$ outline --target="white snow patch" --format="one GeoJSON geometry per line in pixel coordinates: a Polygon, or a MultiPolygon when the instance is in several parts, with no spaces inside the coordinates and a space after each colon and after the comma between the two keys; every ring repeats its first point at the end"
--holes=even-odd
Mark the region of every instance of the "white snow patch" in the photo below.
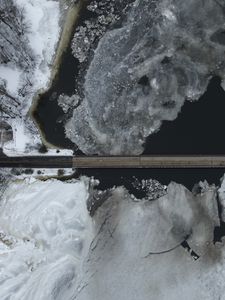
{"type": "Polygon", "coordinates": [[[17,0],[18,4],[25,9],[27,21],[31,26],[31,31],[29,35],[30,44],[38,60],[38,64],[34,74],[34,79],[35,89],[43,88],[47,86],[50,74],[50,70],[49,65],[52,61],[53,56],[57,42],[59,38],[60,29],[59,26],[59,1],[35,0],[17,0]]]}
{"type": "Polygon", "coordinates": [[[17,149],[18,152],[24,152],[26,147],[26,145],[29,141],[29,139],[27,135],[25,133],[25,128],[24,121],[21,119],[14,119],[10,122],[13,130],[13,141],[10,141],[9,144],[13,145],[13,148],[17,149]]]}
{"type": "Polygon", "coordinates": [[[215,194],[215,187],[208,187],[202,194],[195,196],[181,185],[173,183],[169,185],[167,195],[155,201],[145,201],[133,202],[123,188],[117,188],[112,192],[112,196],[99,208],[94,216],[96,231],[96,237],[92,243],[83,272],[82,291],[76,294],[78,300],[104,299],[104,300],[127,299],[134,300],[138,299],[165,300],[192,299],[190,300],[205,299],[209,300],[218,299],[223,299],[225,284],[224,278],[225,255],[224,248],[219,249],[213,243],[213,235],[214,227],[218,221],[218,212],[215,194]],[[180,244],[187,234],[191,234],[187,241],[192,249],[200,255],[199,260],[194,260],[190,255],[180,244]]]}
{"type": "Polygon", "coordinates": [[[11,68],[13,67],[9,66],[0,65],[0,78],[6,80],[7,85],[6,87],[10,94],[16,95],[17,92],[19,87],[20,81],[20,77],[22,72],[16,68],[11,68]]]}
{"type": "MultiPolygon", "coordinates": [[[[8,121],[12,124],[14,141],[4,145],[4,152],[12,156],[21,155],[27,155],[27,144],[31,148],[41,142],[39,134],[32,129],[31,122],[28,126],[26,123],[27,114],[31,105],[32,100],[36,92],[47,87],[50,79],[51,69],[53,58],[60,33],[59,18],[60,18],[59,1],[47,0],[16,0],[16,3],[24,9],[25,16],[27,24],[29,24],[30,30],[28,37],[30,45],[34,53],[36,64],[35,70],[29,70],[25,75],[24,70],[13,69],[11,65],[4,66],[0,66],[0,77],[6,80],[8,92],[12,93],[15,98],[22,104],[19,112],[16,113],[22,117],[22,121],[18,119],[8,121]],[[29,92],[23,98],[18,92],[20,88],[24,85],[27,76],[31,83],[29,92]]],[[[30,154],[38,154],[38,151],[30,151],[30,154]]]]}
{"type": "Polygon", "coordinates": [[[156,90],[160,89],[159,88],[159,85],[156,78],[153,78],[150,83],[151,83],[152,88],[156,90]]]}
{"type": "Polygon", "coordinates": [[[38,150],[38,144],[40,145],[41,143],[40,138],[37,134],[33,134],[27,127],[27,125],[25,121],[21,118],[14,118],[16,119],[12,119],[8,120],[8,122],[12,128],[13,132],[13,140],[6,142],[3,146],[3,152],[8,156],[24,156],[22,155],[31,156],[55,156],[53,155],[62,156],[71,156],[73,155],[73,151],[68,149],[50,149],[45,153],[40,153],[38,150]]]}
{"type": "Polygon", "coordinates": [[[109,197],[95,213],[92,220],[87,211],[86,202],[92,195],[88,190],[89,182],[84,178],[78,181],[62,182],[55,180],[39,181],[33,178],[27,180],[11,182],[3,194],[0,204],[0,263],[1,267],[0,278],[0,300],[67,300],[76,299],[80,300],[99,299],[109,300],[124,299],[176,300],[181,298],[194,300],[201,299],[211,300],[216,299],[223,299],[225,284],[225,258],[224,245],[214,245],[212,239],[214,227],[218,221],[218,211],[216,200],[216,187],[201,183],[202,192],[195,196],[183,186],[173,183],[169,185],[168,194],[155,201],[134,201],[123,187],[112,189],[109,197]],[[194,261],[188,252],[178,245],[189,232],[188,242],[193,250],[200,254],[200,258],[194,261]],[[173,250],[160,254],[155,254],[176,246],[173,250]]]}
{"type": "Polygon", "coordinates": [[[218,190],[219,200],[222,207],[222,216],[221,216],[224,223],[225,221],[225,174],[222,179],[222,181],[220,189],[218,190]]]}
{"type": "Polygon", "coordinates": [[[174,13],[169,9],[165,9],[162,13],[163,17],[164,16],[169,20],[175,22],[177,21],[177,19],[174,13]]]}
{"type": "Polygon", "coordinates": [[[26,169],[22,169],[22,173],[19,175],[15,175],[17,179],[21,179],[30,178],[30,181],[34,176],[34,178],[39,179],[50,177],[57,177],[69,176],[73,174],[74,174],[75,170],[72,168],[65,168],[61,169],[57,168],[30,168],[33,171],[31,172],[24,172],[29,169],[29,168],[24,168],[26,169]],[[59,174],[59,170],[61,171],[59,174]]]}
{"type": "Polygon", "coordinates": [[[0,263],[1,267],[0,280],[1,285],[0,294],[0,299],[27,300],[33,299],[36,300],[65,300],[70,299],[74,292],[76,280],[79,275],[80,264],[84,255],[85,257],[92,235],[92,222],[87,211],[86,205],[86,201],[89,196],[86,184],[82,181],[62,182],[55,180],[50,180],[43,182],[31,178],[24,181],[11,183],[4,194],[1,203],[0,226],[0,263]]]}

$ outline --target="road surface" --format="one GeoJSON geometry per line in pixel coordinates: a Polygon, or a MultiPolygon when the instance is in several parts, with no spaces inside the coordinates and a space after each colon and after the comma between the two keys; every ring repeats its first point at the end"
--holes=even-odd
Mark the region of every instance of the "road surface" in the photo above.
{"type": "Polygon", "coordinates": [[[42,156],[14,157],[0,156],[0,168],[6,167],[23,168],[225,168],[225,155],[209,156],[203,156],[199,155],[187,156],[175,155],[177,156],[155,155],[148,156],[76,156],[72,157],[64,156],[42,156]]]}
{"type": "Polygon", "coordinates": [[[225,168],[225,156],[184,156],[157,156],[110,156],[100,157],[96,156],[88,157],[73,157],[73,166],[79,168],[225,168]]]}

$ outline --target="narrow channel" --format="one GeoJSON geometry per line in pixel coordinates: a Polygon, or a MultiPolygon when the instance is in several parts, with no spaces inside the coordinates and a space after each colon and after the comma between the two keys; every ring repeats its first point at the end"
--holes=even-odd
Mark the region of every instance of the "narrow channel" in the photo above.
{"type": "Polygon", "coordinates": [[[65,120],[65,115],[62,109],[58,104],[57,99],[60,94],[64,94],[70,96],[72,95],[76,88],[76,79],[79,73],[79,62],[73,55],[70,45],[76,28],[86,20],[93,17],[95,14],[87,10],[86,7],[88,0],[83,2],[78,16],[75,15],[73,22],[73,27],[70,39],[63,52],[63,54],[59,62],[59,66],[56,67],[57,73],[54,77],[51,85],[48,90],[38,95],[35,107],[31,114],[44,137],[43,143],[47,142],[59,148],[76,150],[76,154],[83,154],[81,151],[77,150],[74,144],[70,140],[66,138],[63,125],[65,120]]]}

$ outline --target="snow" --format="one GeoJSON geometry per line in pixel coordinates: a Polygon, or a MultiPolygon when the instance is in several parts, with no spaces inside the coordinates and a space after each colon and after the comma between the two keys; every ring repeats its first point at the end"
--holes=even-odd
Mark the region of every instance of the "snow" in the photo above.
{"type": "MultiPolygon", "coordinates": [[[[224,299],[225,277],[225,259],[224,242],[213,245],[213,229],[219,223],[216,198],[217,190],[215,186],[210,186],[205,182],[199,183],[200,193],[193,194],[180,184],[172,183],[168,186],[167,194],[153,201],[143,200],[134,202],[130,194],[122,187],[113,188],[104,202],[91,218],[87,210],[87,202],[93,195],[93,191],[89,188],[91,181],[87,178],[63,182],[53,179],[41,181],[31,177],[24,180],[11,180],[1,198],[0,207],[0,300],[68,300],[75,299],[79,300],[100,299],[108,300],[123,299],[177,300],[181,298],[195,300],[204,299],[209,300],[224,299]],[[200,256],[196,261],[180,244],[185,238],[190,246],[200,256]],[[175,249],[161,254],[156,254],[171,249],[175,249]]],[[[225,184],[223,179],[222,190],[225,184]]]]}
{"type": "Polygon", "coordinates": [[[35,172],[31,175],[34,176],[38,177],[36,178],[41,177],[50,177],[54,176],[58,177],[59,175],[58,176],[58,171],[61,170],[63,174],[60,176],[68,176],[73,174],[74,173],[74,169],[70,168],[58,169],[46,169],[42,168],[40,169],[36,169],[32,170],[35,172]]]}
{"type": "Polygon", "coordinates": [[[11,125],[13,132],[13,140],[10,141],[5,143],[3,147],[3,152],[8,156],[24,156],[22,155],[31,156],[38,156],[42,155],[47,156],[55,155],[60,156],[71,156],[73,155],[73,151],[68,149],[50,149],[45,153],[41,153],[38,151],[38,147],[39,149],[41,143],[40,141],[40,137],[29,130],[26,123],[23,118],[16,118],[14,119],[9,119],[8,121],[9,125],[11,125]],[[33,146],[32,148],[30,147],[33,146]]]}
{"type": "MultiPolygon", "coordinates": [[[[50,65],[52,62],[56,45],[58,41],[60,32],[59,21],[60,14],[59,13],[59,1],[37,0],[16,0],[16,2],[20,7],[24,9],[26,21],[29,25],[29,32],[28,36],[30,45],[35,55],[36,63],[35,70],[31,70],[32,75],[30,79],[33,85],[33,93],[35,93],[38,89],[47,87],[50,78],[50,65]]],[[[0,67],[0,76],[6,79],[8,84],[8,89],[16,92],[19,82],[19,78],[23,75],[21,70],[13,70],[11,65],[5,65],[0,67]]],[[[28,108],[31,102],[29,100],[29,105],[27,105],[28,108]]],[[[21,81],[22,84],[22,77],[21,81]]]]}
{"type": "Polygon", "coordinates": [[[24,121],[21,119],[14,119],[11,123],[10,125],[12,126],[14,138],[13,141],[11,141],[8,143],[14,145],[14,146],[17,150],[17,152],[23,152],[25,149],[26,145],[29,141],[29,139],[27,135],[26,137],[25,130],[24,121]]]}
{"type": "Polygon", "coordinates": [[[86,253],[92,233],[91,225],[92,223],[87,211],[86,202],[88,195],[87,186],[84,181],[62,182],[55,180],[50,180],[43,182],[36,180],[33,178],[20,181],[12,182],[5,192],[1,202],[0,229],[0,262],[1,266],[0,281],[1,286],[0,293],[0,299],[3,300],[9,299],[14,300],[28,300],[32,299],[41,300],[71,299],[71,295],[74,294],[75,283],[79,273],[82,258],[86,253]]]}
{"type": "Polygon", "coordinates": [[[218,190],[218,194],[219,198],[222,208],[222,219],[224,223],[225,221],[225,174],[224,177],[222,179],[222,183],[220,189],[218,190]]]}
{"type": "MultiPolygon", "coordinates": [[[[22,104],[16,114],[20,116],[13,119],[9,119],[8,123],[12,126],[13,130],[14,141],[4,145],[3,149],[5,153],[12,156],[21,155],[27,155],[27,150],[30,146],[33,150],[29,153],[38,155],[38,151],[33,149],[36,146],[41,143],[41,139],[37,130],[35,130],[34,125],[31,121],[27,121],[27,117],[33,98],[37,92],[46,88],[50,82],[51,70],[52,65],[57,43],[59,39],[61,29],[59,25],[60,12],[59,11],[59,2],[51,0],[16,0],[17,5],[24,9],[25,17],[26,21],[29,26],[28,40],[35,59],[35,66],[33,69],[25,70],[19,69],[12,66],[12,63],[0,67],[0,78],[6,79],[8,92],[12,92],[13,96],[22,104]],[[19,90],[25,83],[27,77],[31,84],[24,98],[19,92],[19,90]]],[[[68,151],[61,151],[61,155],[67,155],[68,151]]]]}
{"type": "Polygon", "coordinates": [[[32,179],[33,177],[37,179],[47,179],[56,177],[57,178],[67,176],[71,176],[74,174],[75,170],[72,168],[65,168],[61,169],[55,168],[46,168],[48,169],[42,168],[38,168],[32,169],[31,167],[32,172],[27,172],[26,170],[28,169],[24,169],[20,168],[22,169],[17,169],[18,173],[22,173],[20,175],[16,175],[16,178],[19,179],[23,179],[28,178],[32,179]],[[59,171],[60,169],[60,173],[59,171]]]}
{"type": "Polygon", "coordinates": [[[73,152],[72,150],[64,149],[47,149],[49,150],[45,153],[42,153],[37,150],[39,149],[32,149],[28,148],[27,150],[24,146],[22,149],[18,149],[14,142],[9,142],[5,144],[3,150],[4,154],[5,154],[10,157],[28,156],[73,156],[73,152]]]}
{"type": "Polygon", "coordinates": [[[223,243],[220,248],[212,242],[214,226],[218,223],[218,210],[216,210],[215,187],[206,186],[206,190],[196,196],[181,185],[171,183],[168,188],[168,194],[155,201],[147,201],[133,202],[123,188],[116,188],[111,196],[97,211],[94,216],[95,232],[95,238],[92,243],[83,271],[83,279],[80,284],[84,289],[76,294],[78,300],[101,299],[107,300],[124,299],[176,300],[181,299],[223,299],[225,285],[224,281],[225,255],[223,243]],[[183,231],[186,236],[189,232],[191,236],[187,240],[190,245],[201,257],[195,261],[186,250],[179,245],[185,238],[180,235],[183,231]],[[155,254],[172,248],[175,250],[159,254],[155,254]],[[210,208],[210,203],[214,203],[210,208]]]}
{"type": "Polygon", "coordinates": [[[20,82],[19,82],[21,74],[21,70],[19,70],[16,68],[13,69],[11,66],[6,66],[0,65],[0,78],[6,80],[7,84],[7,88],[11,94],[12,93],[14,96],[17,92],[19,87],[20,82]]]}
{"type": "Polygon", "coordinates": [[[59,26],[59,1],[35,0],[16,0],[19,5],[25,9],[26,15],[27,20],[31,27],[29,37],[30,44],[35,54],[38,61],[37,66],[35,70],[33,83],[36,90],[47,87],[48,81],[49,81],[50,71],[49,65],[52,61],[53,56],[57,42],[58,42],[60,29],[59,26]]]}

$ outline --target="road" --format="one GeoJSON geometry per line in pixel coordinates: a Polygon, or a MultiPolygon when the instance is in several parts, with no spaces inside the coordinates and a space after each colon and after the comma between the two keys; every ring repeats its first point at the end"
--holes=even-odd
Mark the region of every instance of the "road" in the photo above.
{"type": "Polygon", "coordinates": [[[29,168],[100,168],[225,168],[225,155],[209,156],[194,155],[190,156],[184,156],[178,155],[174,156],[158,155],[151,155],[149,156],[76,156],[72,157],[64,156],[39,156],[17,157],[8,157],[4,156],[0,157],[0,167],[29,168]]]}
{"type": "Polygon", "coordinates": [[[79,168],[225,168],[225,156],[178,156],[180,155],[172,156],[131,156],[97,157],[73,157],[73,166],[79,168]]]}
{"type": "Polygon", "coordinates": [[[63,156],[36,156],[18,157],[14,157],[0,156],[0,168],[52,168],[71,168],[73,164],[72,165],[72,161],[73,157],[63,156]]]}

